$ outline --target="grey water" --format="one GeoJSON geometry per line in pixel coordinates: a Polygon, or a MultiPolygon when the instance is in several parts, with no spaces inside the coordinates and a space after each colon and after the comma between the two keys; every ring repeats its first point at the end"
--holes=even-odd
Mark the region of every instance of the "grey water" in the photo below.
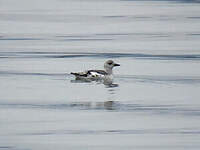
{"type": "Polygon", "coordinates": [[[0,150],[69,150],[122,150],[132,149],[145,150],[166,149],[181,150],[185,149],[200,150],[200,41],[200,1],[196,0],[87,0],[22,0],[18,1],[8,0],[0,0],[0,150]],[[122,65],[114,69],[115,76],[113,86],[109,86],[100,82],[84,82],[76,81],[70,72],[77,72],[89,69],[102,69],[104,61],[111,59],[122,65]]]}

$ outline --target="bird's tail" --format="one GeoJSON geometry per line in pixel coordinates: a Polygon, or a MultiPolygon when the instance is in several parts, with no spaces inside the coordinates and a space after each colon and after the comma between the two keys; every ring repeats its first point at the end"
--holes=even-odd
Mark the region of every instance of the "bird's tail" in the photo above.
{"type": "Polygon", "coordinates": [[[70,74],[77,76],[80,74],[71,72],[70,74]]]}

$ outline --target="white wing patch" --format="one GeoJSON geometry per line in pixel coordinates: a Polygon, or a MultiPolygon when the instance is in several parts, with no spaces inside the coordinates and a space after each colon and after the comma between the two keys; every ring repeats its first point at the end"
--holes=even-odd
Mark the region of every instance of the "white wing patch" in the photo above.
{"type": "Polygon", "coordinates": [[[96,72],[89,72],[91,73],[91,77],[97,78],[95,77],[100,78],[98,77],[102,78],[105,76],[96,72]]]}

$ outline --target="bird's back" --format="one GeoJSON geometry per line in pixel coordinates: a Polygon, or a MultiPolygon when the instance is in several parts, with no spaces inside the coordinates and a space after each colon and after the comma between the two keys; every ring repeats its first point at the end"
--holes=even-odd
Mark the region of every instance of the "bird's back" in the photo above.
{"type": "Polygon", "coordinates": [[[73,71],[71,74],[76,76],[76,78],[80,78],[93,79],[101,79],[108,75],[108,73],[106,71],[102,70],[88,70],[84,72],[73,73],[73,71]]]}

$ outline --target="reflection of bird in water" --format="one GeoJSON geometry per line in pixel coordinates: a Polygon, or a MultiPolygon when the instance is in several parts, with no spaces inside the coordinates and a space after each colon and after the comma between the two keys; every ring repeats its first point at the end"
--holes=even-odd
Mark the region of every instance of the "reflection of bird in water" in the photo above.
{"type": "Polygon", "coordinates": [[[109,87],[114,87],[118,85],[112,83],[113,79],[113,73],[112,69],[117,66],[121,66],[120,65],[116,63],[112,60],[109,60],[104,63],[104,69],[106,70],[89,70],[82,72],[75,73],[71,72],[72,75],[75,75],[77,81],[78,80],[85,82],[98,81],[102,81],[103,83],[104,84],[109,87]]]}
{"type": "Polygon", "coordinates": [[[75,102],[70,104],[71,107],[83,109],[100,109],[113,110],[117,109],[119,104],[117,103],[119,102],[111,101],[107,101],[103,102],[75,102]]]}

